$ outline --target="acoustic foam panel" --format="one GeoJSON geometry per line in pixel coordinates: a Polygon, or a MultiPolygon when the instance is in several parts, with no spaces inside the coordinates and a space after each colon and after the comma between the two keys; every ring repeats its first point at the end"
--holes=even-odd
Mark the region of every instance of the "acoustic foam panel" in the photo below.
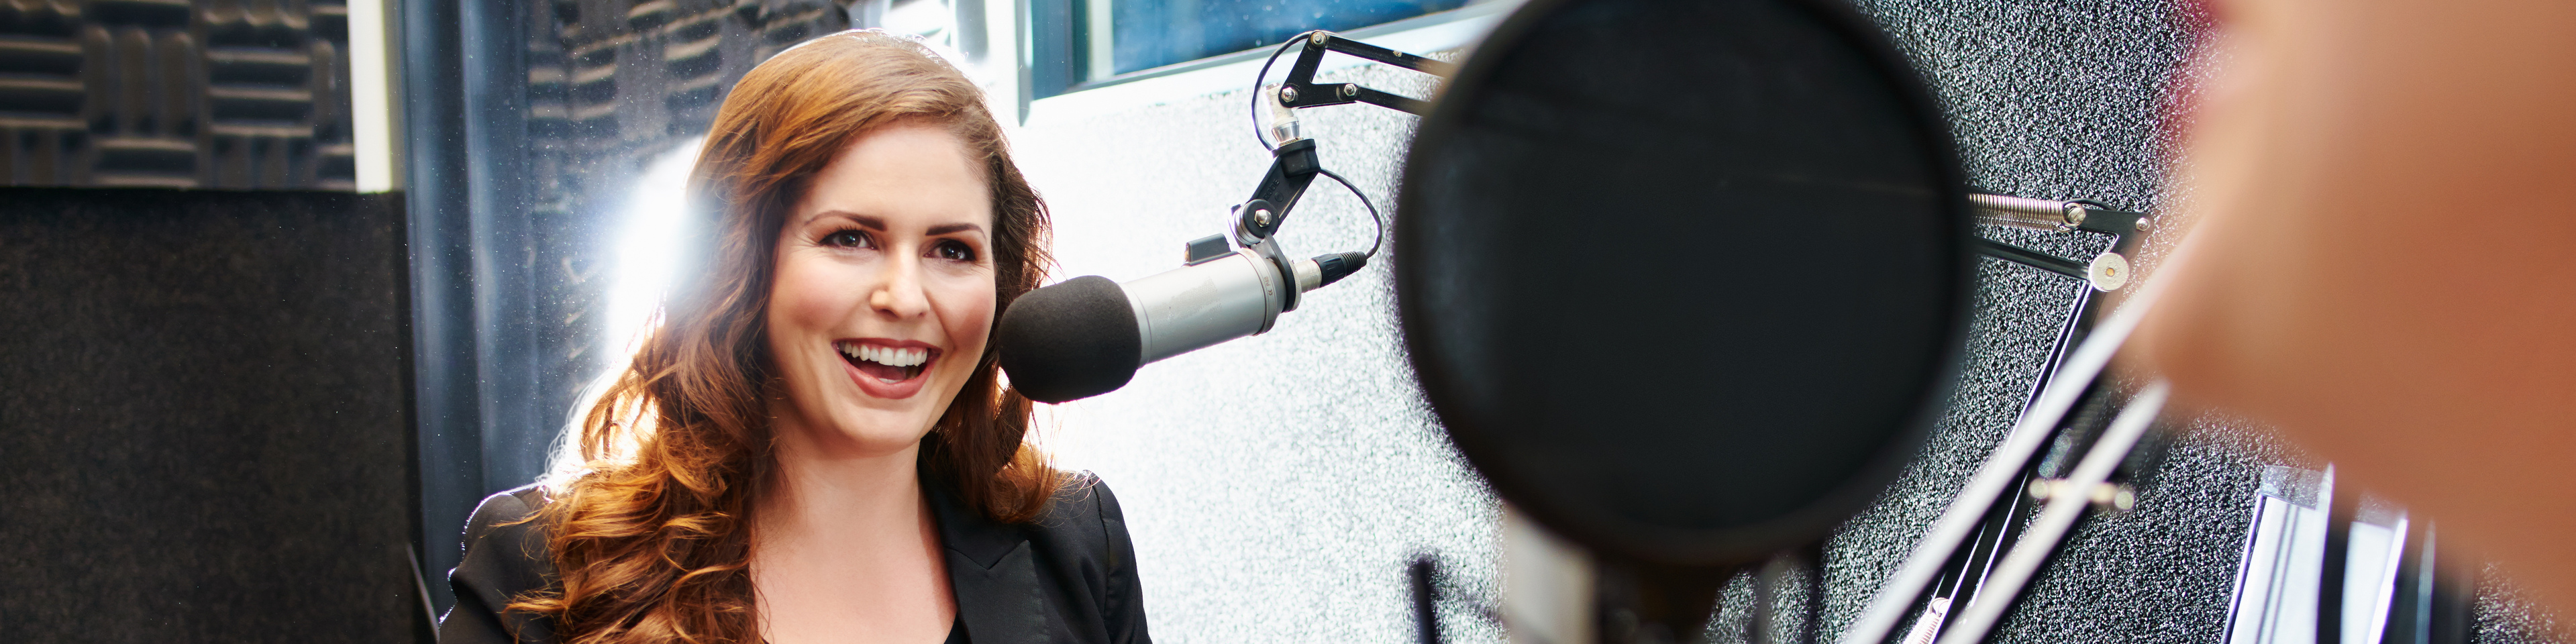
{"type": "Polygon", "coordinates": [[[344,1],[240,2],[225,0],[13,0],[0,6],[0,89],[0,185],[352,189],[355,150],[350,138],[348,9],[344,1]]]}

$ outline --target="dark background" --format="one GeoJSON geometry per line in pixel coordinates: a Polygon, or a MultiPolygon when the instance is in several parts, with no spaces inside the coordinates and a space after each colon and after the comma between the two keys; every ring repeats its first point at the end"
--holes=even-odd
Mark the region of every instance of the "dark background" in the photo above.
{"type": "Polygon", "coordinates": [[[392,198],[344,193],[0,188],[0,393],[0,586],[0,635],[23,642],[401,641],[426,630],[427,618],[409,571],[416,513],[408,390],[410,359],[402,210],[392,198]]]}

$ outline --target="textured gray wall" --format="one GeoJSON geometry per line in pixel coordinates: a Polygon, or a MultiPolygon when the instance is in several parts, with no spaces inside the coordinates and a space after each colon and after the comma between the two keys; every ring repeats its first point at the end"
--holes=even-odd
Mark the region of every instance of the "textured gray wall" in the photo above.
{"type": "MultiPolygon", "coordinates": [[[[1394,327],[1383,264],[1318,294],[1271,333],[1148,366],[1125,390],[1058,408],[1052,444],[1066,465],[1095,470],[1120,491],[1134,528],[1156,635],[1174,642],[1400,641],[1411,635],[1401,574],[1408,553],[1441,552],[1464,599],[1443,611],[1459,641],[1491,641],[1495,626],[1471,608],[1496,593],[1496,503],[1454,454],[1417,398],[1394,327]]],[[[2125,209],[2153,210],[2172,131],[2159,117],[2168,84],[2181,83],[2196,17],[2176,1],[1861,1],[1860,5],[1916,63],[1948,109],[1970,180],[1981,190],[2035,197],[2095,199],[2125,209]]],[[[2001,630],[1996,642],[2217,642],[2261,465],[2321,466],[2262,431],[2220,418],[2200,418],[2149,482],[2135,511],[2088,521],[2001,630]]],[[[1062,278],[1093,273],[1126,280],[1178,265],[1180,242],[1223,230],[1223,208],[1244,198],[1268,159],[1251,137],[1240,90],[1032,126],[1018,136],[1022,162],[1057,214],[1062,278]]],[[[2077,289],[2070,279],[1986,259],[1968,363],[1949,418],[1936,429],[1930,449],[1881,500],[1828,541],[1822,626],[1827,634],[1841,633],[2013,422],[2077,289]]],[[[1342,107],[1303,112],[1325,160],[1385,205],[1414,118],[1374,108],[1342,107]]],[[[1364,213],[1336,187],[1319,183],[1285,237],[1297,254],[1359,249],[1370,232],[1364,213]]],[[[2479,642],[2537,641],[2549,626],[2541,611],[2497,592],[2492,582],[2479,609],[2479,642]]],[[[2104,243],[2088,237],[1989,229],[1987,236],[2072,257],[2091,257],[2104,243]]],[[[1712,634],[1720,641],[1742,640],[1751,584],[1736,579],[1712,634]]],[[[1408,87],[1405,73],[1381,69],[1346,72],[1375,87],[1408,87]]]]}
{"type": "MultiPolygon", "coordinates": [[[[2158,117],[2162,95],[2190,47],[2185,17],[2172,2],[1872,2],[1862,5],[1921,69],[1949,113],[1971,184],[1984,191],[2054,199],[2089,198],[2127,209],[2152,210],[2161,176],[2155,161],[2173,145],[2158,117]]],[[[2180,441],[2131,514],[2096,517],[2069,539],[2067,548],[2033,584],[2021,607],[1999,628],[1998,642],[2049,641],[2217,642],[2220,637],[2258,470],[2268,443],[2228,429],[2210,427],[2180,441]]],[[[1936,429],[1931,447],[1877,505],[1840,530],[1828,549],[1824,630],[1837,633],[1848,626],[2014,421],[2077,290],[2072,280],[1991,259],[1982,261],[1980,298],[1967,366],[1948,419],[1936,429]]],[[[2090,257],[2105,245],[2088,236],[1987,229],[1987,236],[2072,257],[2090,257]]]]}

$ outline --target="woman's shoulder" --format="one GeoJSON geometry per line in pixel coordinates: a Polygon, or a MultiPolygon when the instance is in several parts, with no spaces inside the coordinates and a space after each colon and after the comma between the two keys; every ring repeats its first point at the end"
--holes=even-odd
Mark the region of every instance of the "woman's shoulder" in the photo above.
{"type": "Polygon", "coordinates": [[[1022,541],[1031,541],[1041,557],[1063,560],[1094,560],[1119,558],[1113,554],[1127,544],[1124,514],[1114,494],[1098,477],[1087,472],[1067,472],[1038,515],[1018,522],[1003,522],[970,508],[945,489],[935,490],[932,496],[934,513],[949,547],[987,566],[1016,549],[1022,541]]]}
{"type": "Polygon", "coordinates": [[[550,496],[545,485],[540,482],[495,493],[482,499],[469,519],[468,530],[493,531],[531,525],[530,519],[550,502],[550,496]]]}
{"type": "Polygon", "coordinates": [[[1064,600],[1069,604],[1089,606],[1089,612],[1099,616],[1097,641],[1124,644],[1149,643],[1134,547],[1119,500],[1107,484],[1091,472],[1072,472],[1039,519],[1028,526],[1033,538],[1062,582],[1059,591],[1070,591],[1064,600]]]}
{"type": "Polygon", "coordinates": [[[1101,526],[1105,524],[1124,524],[1123,512],[1111,488],[1096,475],[1088,471],[1066,472],[1064,482],[1055,490],[1053,499],[1035,524],[1041,527],[1058,525],[1069,526],[1101,526]]]}
{"type": "Polygon", "coordinates": [[[523,612],[506,611],[506,607],[521,596],[548,588],[556,580],[547,527],[539,513],[550,502],[545,487],[534,484],[490,495],[480,503],[468,521],[463,541],[463,558],[448,578],[457,600],[440,627],[441,642],[552,642],[550,623],[545,620],[523,612]]]}
{"type": "Polygon", "coordinates": [[[508,555],[502,558],[524,560],[550,566],[552,559],[548,544],[548,528],[538,514],[552,500],[543,484],[531,484],[490,495],[480,502],[468,521],[463,545],[469,558],[479,551],[492,555],[508,555]]]}
{"type": "Polygon", "coordinates": [[[1108,485],[1089,472],[1071,473],[1043,514],[1026,528],[1033,540],[1055,557],[1089,568],[1109,572],[1121,582],[1132,584],[1134,562],[1133,545],[1119,501],[1108,485]]]}

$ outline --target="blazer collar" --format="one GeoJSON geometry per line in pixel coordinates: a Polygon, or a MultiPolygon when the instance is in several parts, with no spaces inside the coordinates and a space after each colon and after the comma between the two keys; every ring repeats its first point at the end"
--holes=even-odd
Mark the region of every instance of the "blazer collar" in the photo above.
{"type": "Polygon", "coordinates": [[[925,479],[923,485],[945,548],[975,562],[979,568],[990,568],[1027,540],[1021,530],[1021,526],[999,522],[967,506],[942,483],[925,479]]]}
{"type": "Polygon", "coordinates": [[[1036,574],[1032,548],[1020,526],[998,522],[966,506],[939,482],[924,480],[924,488],[945,549],[946,565],[960,620],[973,644],[1040,644],[1046,641],[1046,608],[1036,574]]]}

